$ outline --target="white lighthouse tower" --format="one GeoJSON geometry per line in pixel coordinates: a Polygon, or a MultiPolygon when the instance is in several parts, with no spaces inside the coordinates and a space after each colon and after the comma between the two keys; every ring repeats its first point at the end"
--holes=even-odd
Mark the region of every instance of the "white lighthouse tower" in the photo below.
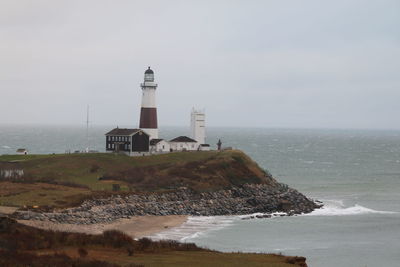
{"type": "Polygon", "coordinates": [[[205,133],[205,112],[200,110],[197,110],[193,108],[191,114],[191,138],[197,141],[200,145],[205,143],[206,134],[205,133]]]}
{"type": "Polygon", "coordinates": [[[142,98],[140,119],[139,128],[143,130],[150,135],[150,139],[158,139],[158,133],[157,114],[156,101],[155,96],[157,85],[154,81],[154,72],[148,67],[144,74],[144,81],[141,85],[142,93],[142,98]]]}

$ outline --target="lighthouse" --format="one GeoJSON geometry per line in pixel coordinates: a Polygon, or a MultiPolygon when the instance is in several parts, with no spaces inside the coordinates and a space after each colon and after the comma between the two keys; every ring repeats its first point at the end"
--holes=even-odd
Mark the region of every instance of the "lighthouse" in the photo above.
{"type": "Polygon", "coordinates": [[[157,85],[154,81],[154,72],[148,67],[144,74],[144,81],[141,85],[142,93],[142,98],[140,118],[139,128],[143,130],[150,135],[150,139],[158,139],[158,133],[157,114],[156,101],[155,96],[157,85]]]}

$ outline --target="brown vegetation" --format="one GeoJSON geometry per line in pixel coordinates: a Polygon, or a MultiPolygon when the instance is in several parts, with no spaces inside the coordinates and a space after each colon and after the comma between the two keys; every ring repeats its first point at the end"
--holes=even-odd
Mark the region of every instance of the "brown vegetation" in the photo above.
{"type": "Polygon", "coordinates": [[[174,190],[181,187],[187,187],[199,192],[219,190],[248,183],[275,183],[274,179],[264,171],[253,161],[241,151],[232,150],[219,152],[212,151],[206,152],[189,152],[173,153],[143,157],[131,157],[106,153],[90,154],[0,156],[0,170],[13,169],[23,170],[24,176],[17,179],[11,178],[0,178],[0,205],[11,206],[38,206],[42,209],[60,208],[76,206],[89,198],[107,197],[113,194],[122,194],[134,192],[149,192],[174,190]]]}
{"type": "Polygon", "coordinates": [[[153,241],[147,238],[135,240],[123,233],[115,230],[107,231],[100,235],[91,235],[79,233],[71,233],[42,230],[20,224],[13,220],[5,217],[0,217],[0,266],[74,266],[117,267],[122,265],[127,266],[207,266],[270,266],[283,267],[298,266],[305,267],[305,259],[301,257],[288,257],[276,255],[236,253],[220,253],[201,248],[191,243],[181,243],[169,240],[153,241]]]}
{"type": "Polygon", "coordinates": [[[171,189],[176,189],[180,187],[188,187],[196,191],[211,191],[223,189],[232,186],[239,186],[246,183],[274,183],[275,181],[259,168],[257,164],[240,151],[234,151],[227,154],[215,154],[200,160],[185,162],[175,162],[173,165],[168,163],[144,167],[140,166],[122,170],[107,173],[101,178],[104,180],[120,180],[141,191],[156,191],[162,189],[166,190],[171,189]]]}

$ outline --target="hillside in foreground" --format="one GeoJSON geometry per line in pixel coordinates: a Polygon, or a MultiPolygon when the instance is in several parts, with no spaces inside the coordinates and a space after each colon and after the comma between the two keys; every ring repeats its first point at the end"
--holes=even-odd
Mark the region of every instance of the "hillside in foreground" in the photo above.
{"type": "Polygon", "coordinates": [[[42,230],[20,224],[11,219],[0,216],[0,266],[57,266],[61,267],[74,266],[98,267],[139,266],[239,266],[306,267],[305,258],[269,254],[239,253],[223,253],[201,248],[191,243],[180,243],[173,241],[152,241],[146,238],[135,240],[121,232],[115,231],[107,231],[100,235],[93,235],[42,230]]]}

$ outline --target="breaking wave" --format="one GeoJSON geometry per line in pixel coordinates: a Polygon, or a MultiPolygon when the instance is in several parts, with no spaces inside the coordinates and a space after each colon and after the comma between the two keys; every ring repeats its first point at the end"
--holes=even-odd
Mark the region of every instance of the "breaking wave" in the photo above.
{"type": "Polygon", "coordinates": [[[349,215],[372,214],[394,214],[398,212],[386,211],[381,211],[375,210],[356,204],[354,206],[346,207],[345,206],[342,200],[325,200],[324,202],[323,200],[324,206],[320,209],[314,210],[314,211],[308,214],[302,215],[305,216],[340,216],[349,215]]]}
{"type": "MultiPolygon", "coordinates": [[[[183,242],[188,241],[191,239],[206,235],[214,231],[231,226],[237,221],[242,221],[243,218],[259,215],[265,215],[262,213],[253,213],[255,214],[231,216],[201,216],[189,217],[187,221],[181,225],[149,236],[148,237],[154,240],[166,239],[175,240],[183,242]]],[[[375,210],[356,204],[347,208],[341,200],[323,200],[324,206],[320,209],[314,210],[312,213],[300,215],[303,216],[341,216],[350,215],[373,214],[394,214],[398,212],[386,211],[381,211],[375,210]]],[[[284,216],[287,213],[279,212],[270,214],[271,218],[284,216]]]]}
{"type": "Polygon", "coordinates": [[[167,239],[182,241],[184,241],[188,239],[195,238],[208,233],[211,231],[218,230],[226,227],[232,225],[235,218],[234,216],[201,216],[197,217],[189,217],[187,221],[180,226],[172,228],[150,236],[148,237],[154,240],[167,239]]]}

